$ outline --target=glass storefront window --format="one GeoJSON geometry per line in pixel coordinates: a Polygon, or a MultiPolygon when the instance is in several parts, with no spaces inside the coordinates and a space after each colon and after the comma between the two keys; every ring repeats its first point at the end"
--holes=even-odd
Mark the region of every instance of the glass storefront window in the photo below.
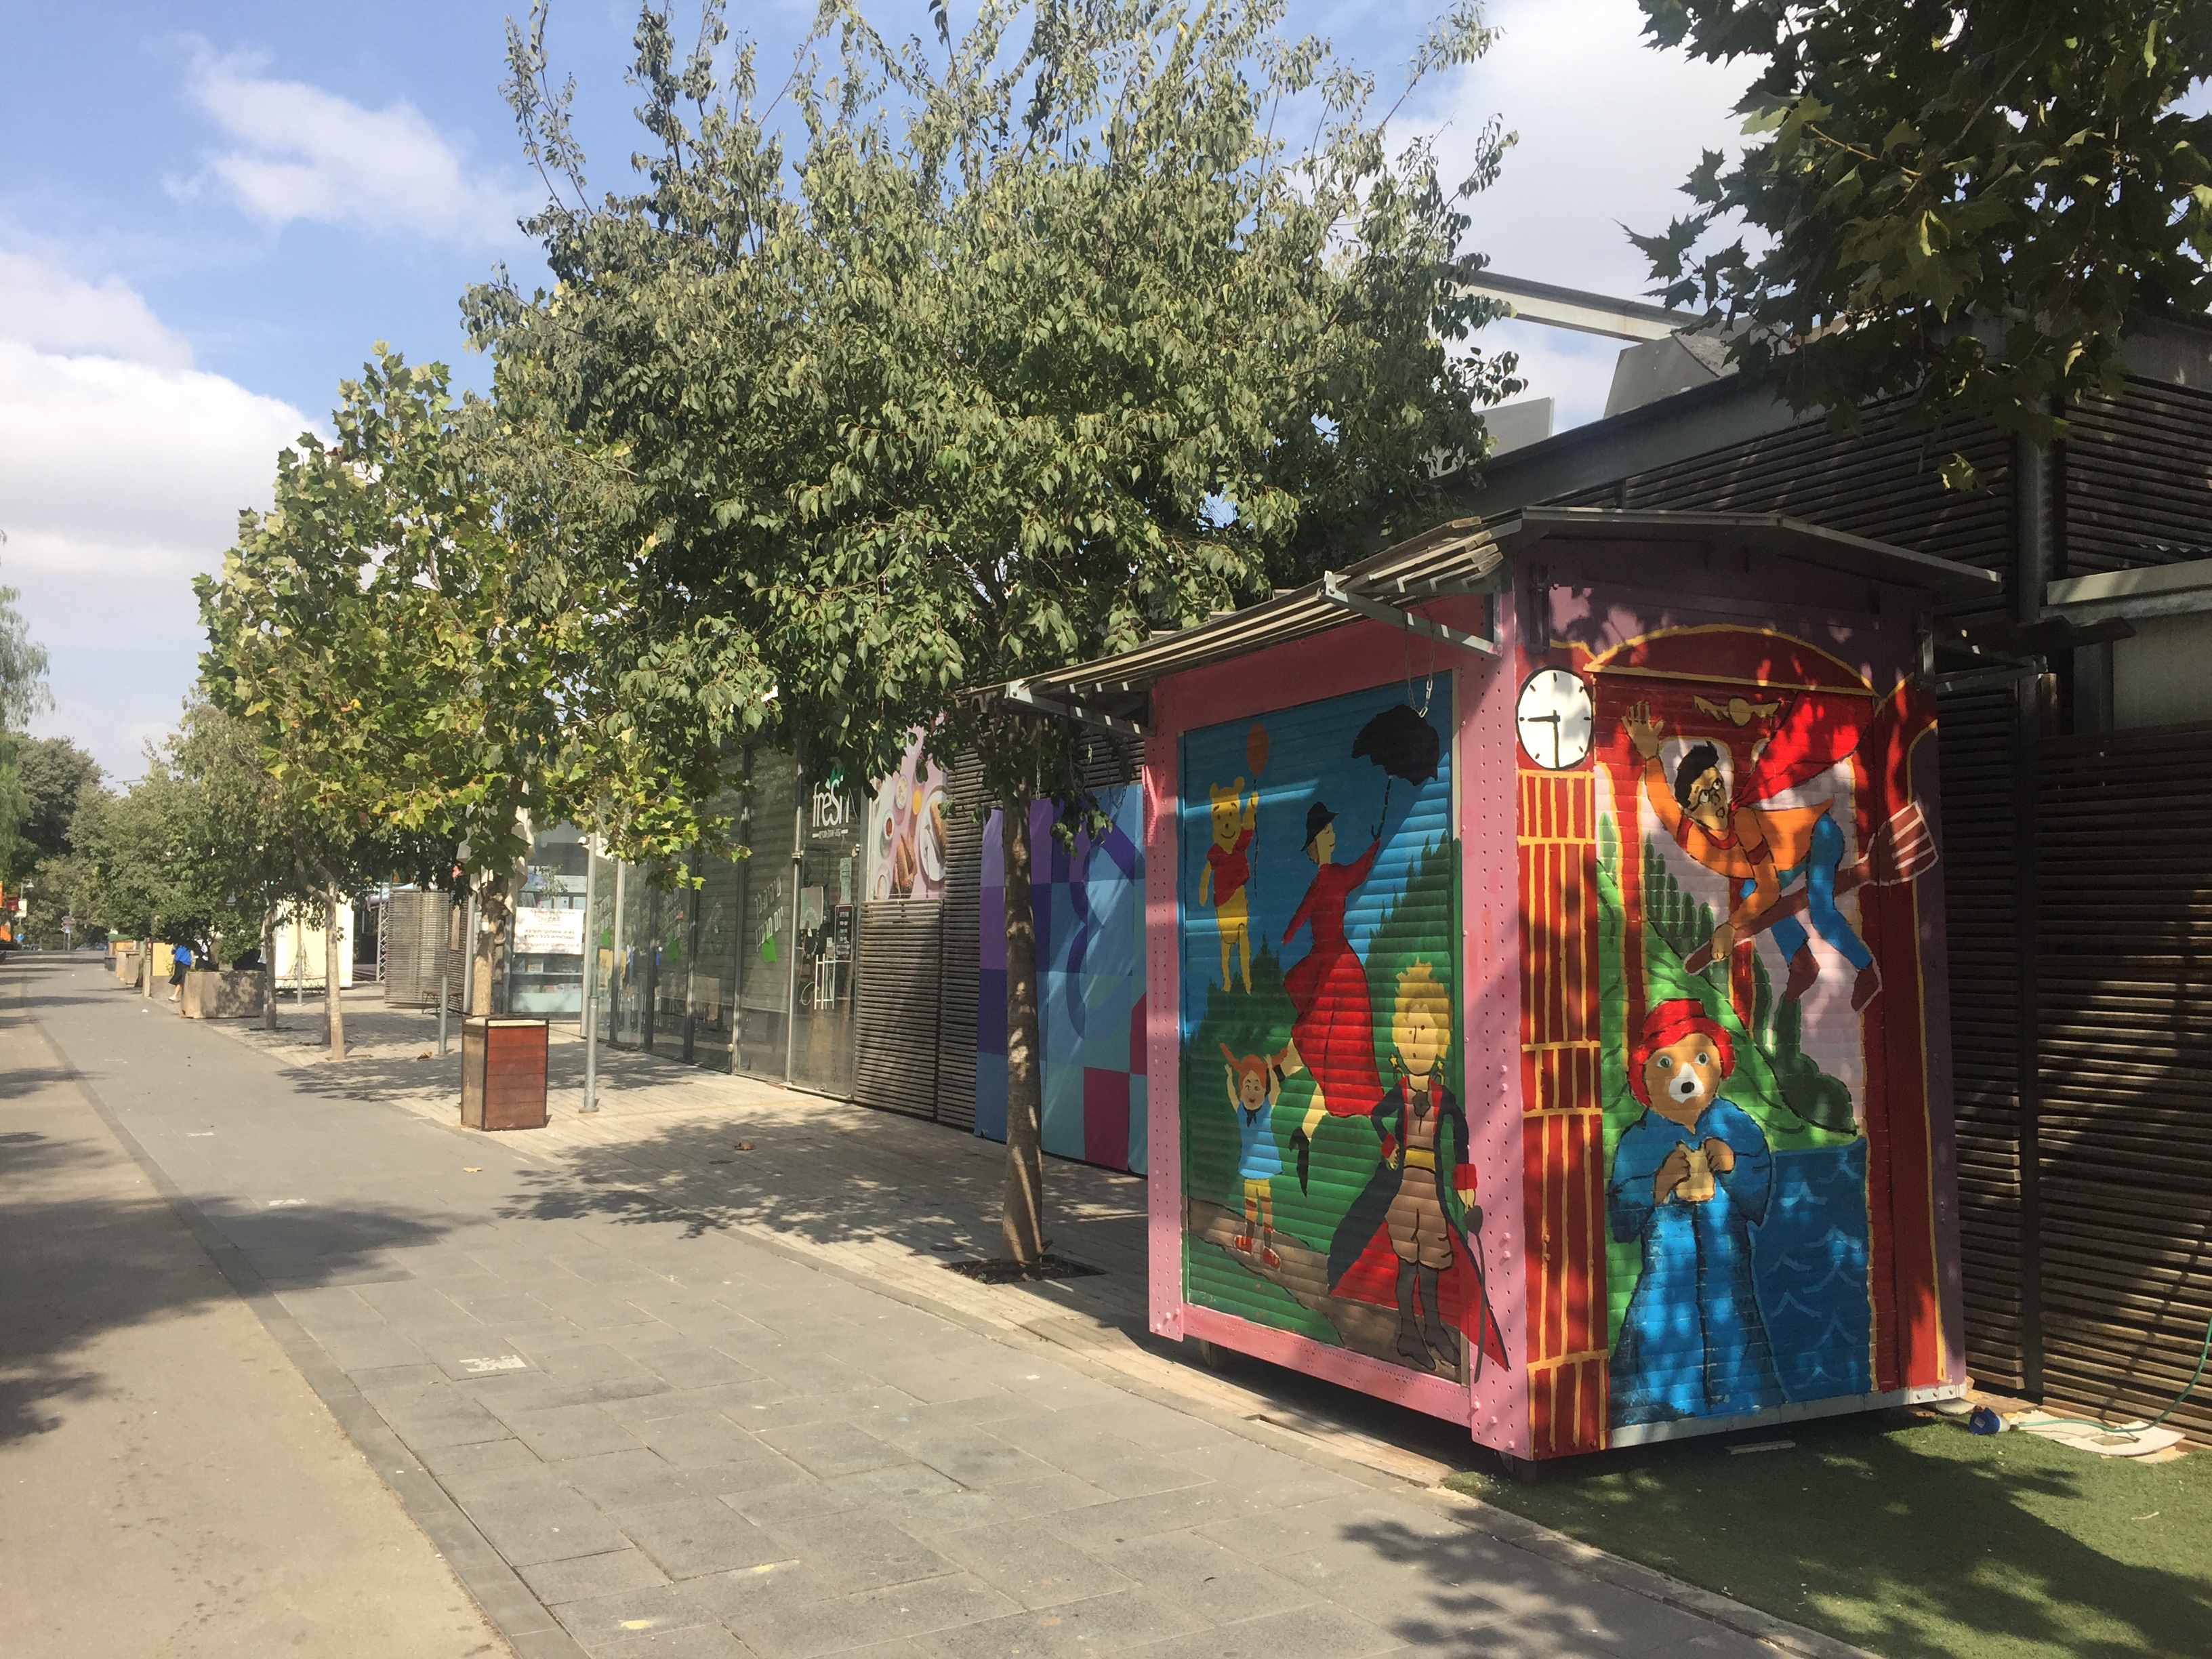
{"type": "Polygon", "coordinates": [[[805,806],[805,837],[798,862],[793,1029],[790,1079],[806,1087],[840,1096],[850,1092],[854,1068],[853,998],[865,836],[861,813],[849,792],[826,783],[810,789],[805,806]]]}

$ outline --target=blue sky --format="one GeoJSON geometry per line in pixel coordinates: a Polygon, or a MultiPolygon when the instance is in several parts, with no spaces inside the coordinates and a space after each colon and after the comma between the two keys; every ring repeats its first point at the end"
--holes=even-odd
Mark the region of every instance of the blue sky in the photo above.
{"type": "MultiPolygon", "coordinates": [[[[191,576],[217,567],[240,507],[265,506],[276,449],[327,414],[336,385],[382,338],[414,357],[450,360],[465,384],[482,384],[483,364],[461,356],[457,298],[502,259],[527,283],[543,269],[513,221],[538,199],[500,95],[506,4],[180,3],[37,7],[15,0],[0,20],[0,574],[52,657],[55,708],[33,730],[76,737],[118,779],[137,775],[142,744],[170,727],[192,677],[198,640],[191,576]]],[[[1437,131],[1448,162],[1496,112],[1522,136],[1498,187],[1477,203],[1472,240],[1504,271],[1622,294],[1646,286],[1618,222],[1655,228],[1677,210],[1673,191],[1703,147],[1727,142],[1741,76],[1644,48],[1634,0],[1492,0],[1504,38],[1485,63],[1437,82],[1403,118],[1406,131],[1437,131]]],[[[635,133],[623,73],[635,9],[611,0],[556,0],[550,37],[556,59],[578,76],[579,125],[598,188],[622,183],[635,133]]],[[[1509,324],[1483,343],[1522,350],[1533,394],[1555,397],[1565,424],[1598,414],[1617,347],[1607,342],[1509,324]]],[[[1390,80],[1441,3],[1353,5],[1292,0],[1291,26],[1333,36],[1344,55],[1390,80]]],[[[732,9],[732,22],[759,39],[763,67],[787,59],[812,8],[774,3],[732,9]]],[[[924,0],[868,6],[886,33],[927,31],[924,0]]]]}

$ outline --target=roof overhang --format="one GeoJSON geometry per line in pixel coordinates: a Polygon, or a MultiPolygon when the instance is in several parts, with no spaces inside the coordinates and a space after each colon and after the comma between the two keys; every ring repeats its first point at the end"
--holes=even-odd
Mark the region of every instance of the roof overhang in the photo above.
{"type": "Polygon", "coordinates": [[[1510,584],[1516,562],[1546,544],[1679,542],[1779,558],[1947,598],[2000,592],[2002,580],[1995,574],[1879,541],[1829,530],[1786,515],[1531,507],[1496,517],[1456,519],[1271,599],[1155,638],[1115,655],[1009,682],[995,690],[1004,699],[1127,738],[1143,735],[1143,711],[1152,685],[1170,677],[1367,619],[1382,621],[1470,651],[1494,651],[1492,641],[1417,614],[1412,607],[1439,599],[1494,594],[1510,584]]]}

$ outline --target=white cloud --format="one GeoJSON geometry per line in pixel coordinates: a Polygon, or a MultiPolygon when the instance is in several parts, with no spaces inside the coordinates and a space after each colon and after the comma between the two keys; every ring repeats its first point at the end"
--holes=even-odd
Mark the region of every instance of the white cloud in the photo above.
{"type": "Polygon", "coordinates": [[[92,353],[164,368],[188,368],[193,358],[189,344],[160,322],[141,295],[112,276],[94,284],[52,263],[28,254],[0,252],[0,337],[57,353],[92,353]]]}
{"type": "Polygon", "coordinates": [[[481,245],[516,240],[515,218],[537,204],[535,196],[465,167],[461,155],[419,111],[404,100],[373,111],[311,84],[264,77],[258,58],[202,54],[193,65],[189,88],[200,106],[240,147],[209,156],[204,173],[174,188],[194,194],[212,177],[250,215],[274,227],[299,220],[407,231],[436,239],[481,245]]]}
{"type": "MultiPolygon", "coordinates": [[[[268,505],[276,453],[311,424],[299,410],[210,373],[91,351],[174,341],[134,293],[112,282],[83,288],[113,301],[108,316],[144,322],[87,337],[75,354],[0,337],[0,580],[19,589],[29,631],[49,652],[56,706],[33,729],[76,738],[117,777],[136,775],[143,738],[169,726],[195,674],[200,641],[191,577],[215,568],[234,538],[238,509],[268,505]]],[[[68,293],[67,280],[47,273],[38,279],[68,293]]]]}
{"type": "MultiPolygon", "coordinates": [[[[1445,167],[1467,156],[1492,113],[1520,135],[1497,185],[1471,199],[1469,241],[1503,273],[1626,297],[1641,297],[1652,284],[1645,262],[1627,240],[1622,225],[1644,234],[1661,229],[1690,205],[1678,190],[1706,149],[1731,149],[1741,143],[1734,108],[1747,81],[1746,70],[1699,63],[1645,45],[1637,0],[1497,0],[1489,15],[1504,36],[1486,59],[1460,72],[1425,111],[1445,167]]],[[[1560,427],[1600,416],[1619,343],[1527,325],[1483,331],[1482,346],[1520,349],[1531,394],[1558,397],[1560,427]]]]}

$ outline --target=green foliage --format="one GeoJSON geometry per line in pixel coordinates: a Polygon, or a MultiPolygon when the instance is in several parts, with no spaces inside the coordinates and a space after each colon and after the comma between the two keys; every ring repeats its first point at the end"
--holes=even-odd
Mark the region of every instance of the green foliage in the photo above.
{"type": "Polygon", "coordinates": [[[26,795],[27,815],[21,830],[33,858],[43,860],[63,855],[70,849],[70,828],[84,789],[99,787],[102,770],[89,754],[69,738],[25,739],[19,747],[15,762],[26,795]]]}
{"type": "MultiPolygon", "coordinates": [[[[1747,368],[1773,363],[1783,397],[1798,411],[1825,410],[1838,429],[1854,429],[1865,401],[1900,397],[1923,428],[1963,413],[2045,442],[2064,433],[2061,403],[2118,393],[2123,338],[2161,315],[2202,318],[2212,300],[2212,116],[2185,116],[2176,104],[2212,67],[2212,8],[2187,0],[1642,0],[1651,40],[1711,61],[1749,60],[1758,76],[1741,106],[1753,141],[1737,166],[1711,152],[1685,187],[1698,205],[1662,234],[1636,238],[1673,304],[1698,303],[1746,327],[1729,349],[1747,368]],[[1708,234],[1734,221],[1765,246],[1694,252],[1708,234]]],[[[1971,483],[1972,469],[1954,454],[1946,480],[1971,483]]]]}
{"type": "MultiPolygon", "coordinates": [[[[1279,0],[1208,5],[988,2],[957,41],[940,13],[940,50],[885,42],[847,0],[828,0],[788,81],[763,99],[749,41],[720,73],[721,7],[708,0],[697,49],[682,54],[661,12],[641,12],[635,72],[650,143],[640,191],[593,205],[544,46],[543,5],[510,38],[509,100],[554,198],[537,221],[557,283],[535,297],[495,283],[469,296],[473,335],[493,351],[501,417],[578,461],[596,531],[567,544],[594,586],[623,597],[597,639],[639,708],[663,696],[761,714],[768,738],[854,776],[887,772],[918,726],[945,755],[978,746],[992,796],[1084,799],[1074,733],[976,700],[971,690],[1127,646],[1310,571],[1327,553],[1419,528],[1443,510],[1437,469],[1483,453],[1480,406],[1516,389],[1510,361],[1468,354],[1462,342],[1496,308],[1462,290],[1483,261],[1459,252],[1462,197],[1493,175],[1504,141],[1489,132],[1471,178],[1449,188],[1424,141],[1389,155],[1370,77],[1336,64],[1322,43],[1278,37],[1279,0]],[[1302,149],[1274,137],[1277,117],[1315,134],[1302,149]]],[[[1408,82],[1485,51],[1491,37],[1466,7],[1440,24],[1409,69],[1408,82]]]]}
{"type": "Polygon", "coordinates": [[[0,878],[17,881],[35,863],[38,850],[26,839],[25,826],[33,810],[33,798],[21,771],[25,742],[21,730],[31,716],[49,704],[45,679],[47,665],[46,652],[30,640],[25,623],[15,605],[20,595],[14,588],[0,587],[0,878]]]}

